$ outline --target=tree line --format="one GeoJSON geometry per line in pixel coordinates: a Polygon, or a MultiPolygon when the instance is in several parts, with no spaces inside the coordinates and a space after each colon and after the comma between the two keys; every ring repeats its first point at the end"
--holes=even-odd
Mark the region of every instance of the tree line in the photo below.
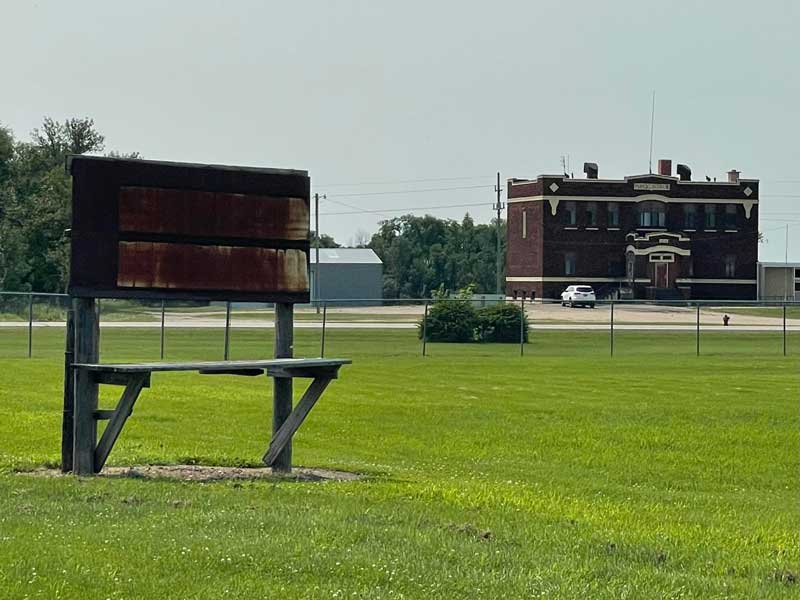
{"type": "MultiPolygon", "coordinates": [[[[0,290],[15,291],[64,292],[68,284],[69,270],[69,240],[66,231],[70,226],[71,180],[65,169],[65,157],[70,154],[104,153],[105,140],[90,118],[74,118],[61,122],[46,117],[40,128],[34,129],[28,141],[17,140],[9,129],[0,125],[0,290]]],[[[494,293],[496,284],[496,259],[497,223],[477,225],[468,214],[461,221],[425,216],[407,215],[383,221],[367,243],[357,245],[372,248],[384,263],[384,296],[388,298],[409,298],[430,297],[433,291],[442,288],[455,291],[472,285],[477,293],[494,293]]],[[[319,242],[321,247],[340,247],[332,237],[322,234],[319,242]]],[[[504,257],[505,223],[500,221],[501,251],[504,257]]],[[[112,152],[105,155],[140,159],[139,153],[123,154],[112,152]]]]}

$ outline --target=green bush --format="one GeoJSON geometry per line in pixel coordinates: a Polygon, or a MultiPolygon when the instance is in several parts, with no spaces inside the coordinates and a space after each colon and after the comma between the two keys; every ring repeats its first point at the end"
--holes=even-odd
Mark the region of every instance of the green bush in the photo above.
{"type": "Polygon", "coordinates": [[[479,323],[478,314],[469,299],[473,290],[469,288],[461,291],[457,297],[453,298],[441,287],[434,295],[435,300],[428,312],[426,323],[421,320],[418,324],[419,337],[422,338],[424,331],[428,341],[439,342],[455,342],[462,343],[475,341],[479,323]]]}
{"type": "Polygon", "coordinates": [[[528,319],[522,308],[516,304],[506,303],[499,303],[480,309],[478,313],[479,324],[482,340],[486,342],[518,343],[520,339],[520,318],[523,319],[523,341],[528,343],[528,319]]]}

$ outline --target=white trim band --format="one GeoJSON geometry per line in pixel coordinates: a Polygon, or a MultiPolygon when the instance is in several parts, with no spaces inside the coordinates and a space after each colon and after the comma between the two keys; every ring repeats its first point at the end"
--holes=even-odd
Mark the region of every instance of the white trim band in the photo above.
{"type": "Polygon", "coordinates": [[[667,203],[723,204],[731,204],[754,205],[759,203],[759,199],[727,198],[678,198],[668,197],[657,194],[643,194],[638,196],[630,197],[606,196],[561,196],[541,195],[512,198],[507,198],[507,203],[512,203],[536,201],[550,200],[561,201],[588,201],[599,202],[603,201],[614,202],[630,202],[635,203],[652,200],[667,203]]]}
{"type": "MultiPolygon", "coordinates": [[[[506,277],[506,282],[532,282],[536,283],[543,282],[570,282],[579,283],[583,282],[602,283],[614,283],[618,282],[625,283],[631,281],[625,277],[610,278],[596,277],[543,277],[539,276],[529,277],[521,277],[506,277]]],[[[637,278],[633,283],[648,283],[652,280],[648,278],[637,278]]]]}
{"type": "Polygon", "coordinates": [[[711,279],[689,278],[677,278],[675,283],[704,284],[731,284],[752,285],[756,285],[757,280],[753,279],[711,279]]]}
{"type": "Polygon", "coordinates": [[[648,248],[640,249],[635,248],[633,245],[628,245],[626,249],[626,253],[631,252],[635,255],[640,256],[649,255],[653,253],[660,253],[667,252],[677,254],[683,256],[691,256],[691,251],[687,249],[683,249],[669,245],[660,244],[648,248]]]}

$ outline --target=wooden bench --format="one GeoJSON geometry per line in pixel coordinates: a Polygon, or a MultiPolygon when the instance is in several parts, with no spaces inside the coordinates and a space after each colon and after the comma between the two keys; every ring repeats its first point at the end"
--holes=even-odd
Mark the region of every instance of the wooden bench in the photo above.
{"type": "Polygon", "coordinates": [[[313,359],[279,358],[280,359],[198,362],[166,362],[114,364],[72,363],[77,390],[84,385],[95,386],[101,384],[125,386],[115,409],[90,409],[86,403],[76,402],[74,418],[76,430],[74,452],[76,474],[96,473],[101,471],[112,449],[142,390],[150,386],[150,380],[152,372],[169,372],[194,371],[201,374],[216,375],[256,376],[264,374],[275,379],[311,378],[311,383],[299,401],[287,416],[281,416],[282,422],[275,431],[263,459],[268,466],[272,467],[285,448],[290,447],[291,439],[330,382],[338,377],[339,368],[345,364],[350,364],[350,359],[313,359]],[[99,441],[95,443],[97,424],[101,420],[109,421],[99,441]]]}

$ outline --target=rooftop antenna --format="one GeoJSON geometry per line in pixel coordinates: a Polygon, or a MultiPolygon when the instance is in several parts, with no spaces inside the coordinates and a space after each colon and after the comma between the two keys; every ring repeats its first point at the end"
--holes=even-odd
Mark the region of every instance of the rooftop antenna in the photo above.
{"type": "Polygon", "coordinates": [[[649,162],[648,166],[650,175],[652,173],[652,159],[653,149],[654,127],[655,98],[656,93],[654,89],[652,95],[651,120],[650,143],[649,158],[649,162]]]}

